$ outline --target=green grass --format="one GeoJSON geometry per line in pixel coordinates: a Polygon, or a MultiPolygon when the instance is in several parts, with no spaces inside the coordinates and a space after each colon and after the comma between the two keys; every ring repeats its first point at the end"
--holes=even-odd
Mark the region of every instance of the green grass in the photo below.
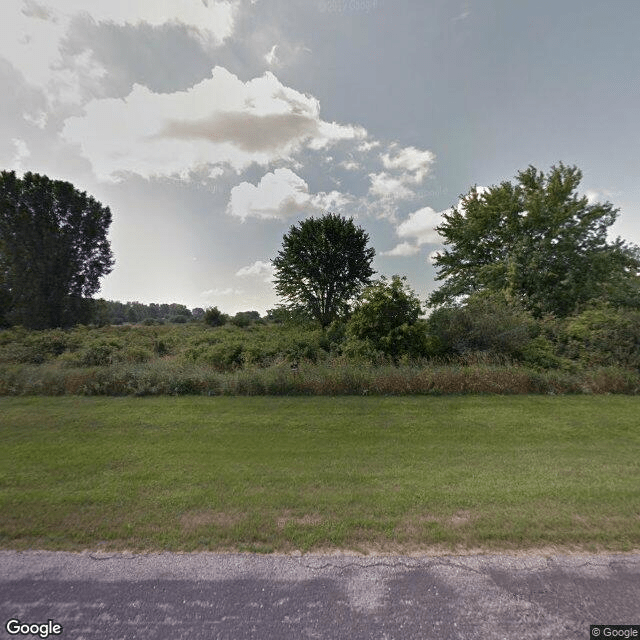
{"type": "Polygon", "coordinates": [[[640,398],[625,396],[520,396],[374,397],[151,397],[147,398],[25,397],[0,399],[0,544],[3,548],[177,550],[306,551],[333,548],[383,552],[480,549],[487,550],[554,547],[620,551],[640,547],[640,398]]]}

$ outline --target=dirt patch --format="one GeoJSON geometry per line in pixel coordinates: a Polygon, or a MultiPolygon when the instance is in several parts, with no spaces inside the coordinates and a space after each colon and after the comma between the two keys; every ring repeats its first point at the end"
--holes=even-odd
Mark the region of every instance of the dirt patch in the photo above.
{"type": "Polygon", "coordinates": [[[318,514],[306,514],[302,516],[294,516],[289,513],[286,513],[276,519],[276,524],[279,529],[284,529],[289,524],[295,524],[305,526],[316,526],[322,524],[324,521],[318,514]]]}
{"type": "Polygon", "coordinates": [[[460,527],[470,523],[477,519],[477,517],[469,511],[465,510],[460,510],[454,514],[451,518],[445,520],[445,522],[450,524],[456,527],[460,527]]]}
{"type": "Polygon", "coordinates": [[[410,535],[417,535],[422,532],[423,526],[435,523],[447,527],[460,528],[472,523],[480,517],[469,510],[460,510],[449,517],[440,517],[429,514],[416,514],[409,516],[405,516],[398,525],[397,531],[410,535]]]}
{"type": "Polygon", "coordinates": [[[242,521],[242,517],[236,514],[231,514],[224,512],[209,510],[186,511],[181,517],[180,521],[182,528],[186,531],[191,531],[204,526],[214,526],[226,528],[236,525],[242,521]]]}

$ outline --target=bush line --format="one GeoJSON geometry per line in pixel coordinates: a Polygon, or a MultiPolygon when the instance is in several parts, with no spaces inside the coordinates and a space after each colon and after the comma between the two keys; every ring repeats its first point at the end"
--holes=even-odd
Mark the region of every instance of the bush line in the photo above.
{"type": "Polygon", "coordinates": [[[293,371],[288,364],[259,368],[245,368],[232,372],[219,372],[205,366],[180,364],[170,360],[142,364],[117,364],[99,367],[63,368],[52,365],[0,365],[0,396],[34,395],[135,396],[162,395],[336,395],[490,394],[638,394],[640,390],[640,375],[632,371],[614,367],[575,372],[534,370],[516,365],[417,365],[383,366],[348,364],[340,362],[317,364],[303,362],[293,371]]]}

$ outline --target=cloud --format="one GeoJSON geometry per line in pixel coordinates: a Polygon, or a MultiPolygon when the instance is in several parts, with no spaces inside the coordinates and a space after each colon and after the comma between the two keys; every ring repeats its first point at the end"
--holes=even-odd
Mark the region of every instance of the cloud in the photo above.
{"type": "Polygon", "coordinates": [[[401,149],[394,157],[387,153],[381,156],[384,168],[399,170],[402,172],[401,179],[406,182],[420,183],[428,175],[435,160],[435,154],[428,150],[419,150],[412,146],[401,149]]]}
{"type": "Polygon", "coordinates": [[[46,126],[48,118],[48,114],[44,111],[39,111],[31,113],[28,112],[24,112],[22,118],[27,122],[39,128],[40,129],[44,129],[46,126]]]}
{"type": "Polygon", "coordinates": [[[312,97],[285,86],[270,72],[245,82],[222,67],[214,67],[210,77],[187,90],[170,93],[157,93],[137,84],[125,99],[98,99],[87,103],[84,115],[68,118],[63,129],[64,138],[80,146],[84,155],[90,160],[98,177],[104,180],[116,179],[120,172],[134,172],[144,177],[176,175],[183,177],[203,165],[229,164],[238,172],[255,162],[264,166],[275,160],[292,160],[292,155],[305,147],[320,149],[342,140],[358,139],[367,135],[363,128],[321,121],[319,101],[312,97]]]}
{"type": "Polygon", "coordinates": [[[264,175],[256,186],[248,182],[243,182],[232,189],[227,211],[231,215],[238,217],[244,220],[248,217],[253,217],[263,219],[284,219],[297,215],[318,213],[330,209],[339,208],[348,202],[348,197],[336,191],[326,193],[310,194],[307,183],[290,169],[280,168],[264,175]]]}
{"type": "Polygon", "coordinates": [[[397,145],[393,144],[390,148],[395,154],[388,153],[380,154],[380,158],[385,171],[369,174],[370,182],[369,194],[374,197],[390,200],[412,199],[415,195],[414,186],[420,184],[430,172],[435,160],[435,154],[428,150],[420,150],[412,146],[403,148],[396,151],[397,145]]]}
{"type": "Polygon", "coordinates": [[[380,141],[374,140],[370,141],[365,141],[361,143],[358,147],[358,151],[365,153],[368,152],[374,148],[375,148],[381,145],[380,141]]]}
{"type": "Polygon", "coordinates": [[[419,252],[421,246],[427,244],[440,244],[442,239],[434,228],[442,222],[442,216],[447,210],[441,212],[437,212],[432,208],[427,206],[416,211],[411,214],[402,222],[396,227],[396,234],[405,240],[392,249],[383,253],[383,255],[394,256],[407,256],[414,255],[419,252]]]}
{"type": "MultiPolygon", "coordinates": [[[[421,246],[429,244],[441,244],[443,240],[435,228],[443,222],[443,215],[450,213],[454,209],[450,208],[437,212],[431,207],[426,206],[412,213],[396,227],[396,234],[401,238],[407,239],[382,255],[397,256],[404,256],[413,255],[418,252],[421,246]]],[[[476,190],[479,196],[486,192],[490,189],[477,185],[476,190]]],[[[463,198],[459,198],[456,208],[464,213],[461,207],[463,198]]],[[[433,257],[438,251],[434,251],[429,256],[429,260],[433,263],[433,257]]]]}
{"type": "Polygon", "coordinates": [[[24,77],[29,84],[40,89],[46,94],[51,109],[64,104],[80,104],[94,95],[99,95],[99,89],[107,71],[97,62],[90,46],[72,54],[64,51],[64,44],[73,21],[79,17],[88,15],[96,22],[107,22],[119,25],[144,23],[154,26],[173,23],[186,26],[204,45],[219,46],[232,34],[239,3],[195,0],[65,0],[18,1],[3,2],[0,26],[0,56],[8,60],[24,77]]]}
{"type": "Polygon", "coordinates": [[[381,255],[394,256],[409,256],[414,255],[420,251],[420,246],[405,241],[397,245],[392,249],[388,251],[380,253],[381,255]]]}
{"type": "Polygon", "coordinates": [[[240,295],[245,294],[244,290],[238,289],[231,287],[225,288],[215,288],[211,289],[201,292],[200,296],[203,298],[208,299],[219,296],[240,295]]]}
{"type": "Polygon", "coordinates": [[[599,192],[594,190],[586,190],[584,195],[586,196],[589,205],[596,203],[601,196],[599,192]]]}
{"type": "Polygon", "coordinates": [[[343,167],[344,169],[349,171],[353,171],[357,170],[361,168],[361,165],[357,162],[351,159],[349,160],[345,160],[339,163],[339,166],[343,167]]]}
{"type": "Polygon", "coordinates": [[[469,2],[465,2],[462,9],[461,13],[452,19],[452,21],[459,21],[464,20],[471,14],[469,2]]]}
{"type": "Polygon", "coordinates": [[[371,195],[385,199],[407,199],[413,197],[413,191],[406,186],[400,178],[392,176],[385,172],[368,174],[371,182],[369,191],[371,195]]]}
{"type": "Polygon", "coordinates": [[[282,113],[259,115],[243,112],[229,112],[225,113],[215,113],[209,118],[190,121],[169,121],[157,135],[158,138],[172,138],[180,140],[203,140],[215,143],[229,143],[248,153],[276,151],[285,151],[291,147],[292,141],[297,141],[314,136],[318,131],[317,122],[310,117],[295,113],[282,113]]]}
{"type": "Polygon", "coordinates": [[[270,51],[263,57],[269,66],[276,66],[279,62],[278,55],[277,57],[276,50],[279,45],[274,44],[270,51]]]}
{"type": "Polygon", "coordinates": [[[439,213],[430,207],[424,207],[411,214],[408,218],[399,225],[396,231],[398,236],[402,238],[410,238],[415,240],[418,245],[441,242],[441,238],[434,228],[442,222],[442,212],[439,213]]]}
{"type": "Polygon", "coordinates": [[[13,138],[12,143],[15,148],[15,154],[11,162],[11,168],[20,173],[24,172],[23,160],[24,160],[32,155],[25,141],[17,138],[13,138]]]}
{"type": "Polygon", "coordinates": [[[258,260],[251,265],[243,267],[236,272],[235,276],[246,277],[257,277],[267,282],[271,282],[274,275],[274,269],[272,263],[258,260]]]}

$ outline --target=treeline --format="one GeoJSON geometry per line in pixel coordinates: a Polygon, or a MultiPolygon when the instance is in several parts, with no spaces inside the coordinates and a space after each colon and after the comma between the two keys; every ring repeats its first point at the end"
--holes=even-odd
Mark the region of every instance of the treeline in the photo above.
{"type": "MultiPolygon", "coordinates": [[[[191,309],[182,304],[174,303],[154,303],[146,304],[135,301],[124,302],[109,300],[99,299],[91,301],[93,305],[92,312],[88,319],[90,323],[98,326],[132,324],[163,324],[167,323],[182,324],[189,322],[204,322],[210,326],[221,326],[228,323],[241,327],[247,326],[253,322],[262,321],[260,313],[254,310],[239,312],[233,315],[223,313],[216,306],[205,309],[198,307],[191,309]]],[[[289,315],[275,310],[272,317],[269,311],[265,319],[278,321],[289,315]]]]}
{"type": "Polygon", "coordinates": [[[95,301],[93,320],[95,324],[102,326],[107,325],[120,325],[128,323],[140,323],[150,320],[166,322],[184,323],[194,319],[201,319],[204,315],[204,310],[200,308],[189,309],[185,305],[176,303],[155,303],[145,304],[137,301],[129,302],[123,302],[100,299],[95,301]]]}

